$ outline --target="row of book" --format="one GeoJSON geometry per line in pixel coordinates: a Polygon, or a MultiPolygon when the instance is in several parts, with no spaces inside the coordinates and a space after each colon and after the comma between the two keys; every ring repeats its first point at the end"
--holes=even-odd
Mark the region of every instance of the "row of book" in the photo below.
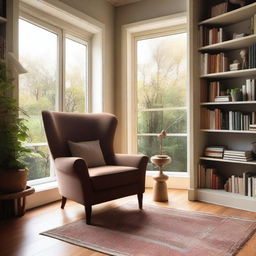
{"type": "Polygon", "coordinates": [[[228,192],[241,194],[242,195],[252,197],[256,197],[256,176],[253,174],[249,172],[244,172],[242,176],[242,177],[237,176],[233,175],[227,179],[227,180],[224,186],[224,190],[228,192]]]}
{"type": "Polygon", "coordinates": [[[256,92],[255,79],[246,79],[246,81],[245,85],[242,85],[242,100],[245,101],[255,101],[256,99],[256,92]]]}
{"type": "Polygon", "coordinates": [[[224,2],[219,3],[211,7],[211,17],[214,17],[225,13],[233,10],[239,6],[232,4],[228,1],[224,1],[224,2]]]}
{"type": "Polygon", "coordinates": [[[198,173],[198,187],[200,188],[219,189],[223,189],[223,178],[217,173],[215,168],[208,168],[204,165],[200,164],[199,166],[198,173]]]}
{"type": "Polygon", "coordinates": [[[200,46],[204,46],[214,44],[223,42],[225,39],[224,40],[223,28],[209,28],[202,26],[199,27],[200,39],[200,46]]]}
{"type": "Polygon", "coordinates": [[[229,150],[224,150],[224,152],[223,159],[228,160],[240,161],[245,162],[252,161],[253,159],[253,155],[251,151],[245,151],[229,150]]]}
{"type": "MultiPolygon", "coordinates": [[[[201,89],[200,93],[201,97],[201,102],[206,102],[204,101],[211,102],[222,102],[231,101],[231,97],[229,93],[227,96],[227,90],[224,90],[222,85],[220,81],[212,81],[208,83],[206,80],[201,80],[201,89]]],[[[256,84],[255,79],[246,79],[239,94],[241,94],[241,97],[237,97],[239,101],[255,101],[256,99],[256,84]]]]}
{"type": "Polygon", "coordinates": [[[251,112],[249,113],[237,111],[229,111],[223,110],[216,108],[212,110],[205,108],[201,108],[201,129],[225,130],[249,130],[254,129],[256,122],[256,112],[251,112]]]}
{"type": "Polygon", "coordinates": [[[249,69],[254,68],[256,68],[256,44],[254,44],[250,46],[248,50],[248,63],[249,61],[248,65],[249,69]]]}
{"type": "Polygon", "coordinates": [[[225,72],[228,71],[228,59],[225,54],[225,53],[222,52],[217,54],[202,53],[201,56],[201,74],[204,75],[211,73],[225,72]]]}

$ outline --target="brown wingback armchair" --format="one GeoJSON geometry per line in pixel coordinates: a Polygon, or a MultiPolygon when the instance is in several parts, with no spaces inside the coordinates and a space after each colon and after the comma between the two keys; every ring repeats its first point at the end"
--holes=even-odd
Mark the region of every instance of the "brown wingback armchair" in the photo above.
{"type": "Polygon", "coordinates": [[[62,197],[61,207],[63,210],[67,199],[70,199],[85,206],[86,216],[86,223],[90,225],[92,208],[93,205],[123,197],[137,194],[140,209],[142,209],[143,194],[145,189],[145,173],[148,160],[148,156],[142,155],[120,154],[115,154],[113,148],[113,142],[118,119],[113,115],[104,113],[94,114],[78,114],[58,112],[43,111],[42,114],[46,135],[52,156],[54,160],[59,190],[62,197]],[[87,141],[93,141],[98,139],[106,165],[102,166],[88,168],[86,161],[79,157],[72,157],[69,147],[68,141],[78,142],[87,141]]]}

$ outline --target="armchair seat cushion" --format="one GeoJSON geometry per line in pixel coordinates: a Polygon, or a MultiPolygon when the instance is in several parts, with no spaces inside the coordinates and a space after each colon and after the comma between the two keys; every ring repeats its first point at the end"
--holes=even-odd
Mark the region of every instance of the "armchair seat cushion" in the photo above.
{"type": "Polygon", "coordinates": [[[102,190],[116,187],[121,186],[137,183],[139,182],[141,175],[138,174],[139,170],[138,168],[125,166],[119,166],[105,165],[107,166],[103,166],[91,168],[88,169],[89,173],[89,175],[92,181],[93,187],[96,190],[102,190]]]}

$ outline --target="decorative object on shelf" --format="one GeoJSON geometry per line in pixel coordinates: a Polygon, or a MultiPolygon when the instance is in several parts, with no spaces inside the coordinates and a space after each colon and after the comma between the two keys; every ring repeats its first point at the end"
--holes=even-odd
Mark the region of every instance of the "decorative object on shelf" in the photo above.
{"type": "Polygon", "coordinates": [[[241,89],[239,88],[233,88],[230,90],[230,94],[233,102],[238,101],[242,100],[241,99],[241,89]]]}
{"type": "Polygon", "coordinates": [[[35,189],[31,187],[27,186],[25,189],[19,192],[13,193],[4,194],[0,194],[0,219],[3,219],[11,217],[20,217],[24,215],[26,210],[26,196],[28,196],[34,193],[35,189]]]}
{"type": "Polygon", "coordinates": [[[241,65],[239,61],[238,60],[234,60],[229,66],[230,67],[230,71],[235,71],[239,70],[241,65]]]}
{"type": "Polygon", "coordinates": [[[19,118],[18,114],[20,110],[17,101],[12,97],[13,89],[12,80],[8,76],[6,65],[3,61],[0,61],[0,103],[1,107],[0,114],[0,156],[1,154],[0,163],[0,193],[9,193],[20,192],[26,188],[27,175],[27,171],[25,168],[25,164],[19,159],[24,155],[30,151],[24,147],[23,147],[22,143],[27,137],[28,128],[25,126],[24,119],[19,118]]]}
{"type": "Polygon", "coordinates": [[[234,39],[238,39],[246,36],[246,34],[244,33],[238,33],[240,34],[236,33],[233,33],[232,39],[233,38],[234,39]]]}
{"type": "Polygon", "coordinates": [[[242,69],[247,69],[248,67],[248,53],[246,49],[242,49],[240,52],[240,54],[242,61],[242,69]]]}
{"type": "Polygon", "coordinates": [[[155,181],[153,188],[153,200],[159,202],[168,201],[168,194],[166,182],[168,180],[168,176],[163,173],[163,167],[171,162],[171,158],[169,156],[165,155],[156,155],[151,157],[151,162],[159,167],[159,174],[153,177],[155,181]]]}

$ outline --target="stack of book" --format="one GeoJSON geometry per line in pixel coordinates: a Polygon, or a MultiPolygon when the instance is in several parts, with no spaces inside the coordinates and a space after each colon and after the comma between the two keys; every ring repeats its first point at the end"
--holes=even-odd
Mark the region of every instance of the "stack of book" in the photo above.
{"type": "Polygon", "coordinates": [[[213,109],[201,108],[201,129],[225,130],[250,130],[254,128],[255,128],[256,122],[256,112],[251,112],[249,113],[237,111],[231,111],[221,110],[217,108],[213,109]]]}
{"type": "Polygon", "coordinates": [[[229,192],[236,193],[246,196],[252,197],[256,197],[256,176],[249,172],[244,172],[242,177],[237,176],[233,175],[227,179],[227,180],[224,186],[225,191],[229,192]]]}
{"type": "Polygon", "coordinates": [[[203,46],[219,43],[223,42],[224,40],[223,28],[209,28],[202,26],[201,25],[199,29],[200,33],[200,45],[203,46]]]}
{"type": "Polygon", "coordinates": [[[224,153],[224,158],[222,159],[229,160],[244,162],[252,161],[253,160],[253,156],[251,151],[243,151],[229,150],[225,150],[224,153]]]}
{"type": "Polygon", "coordinates": [[[249,126],[249,130],[252,131],[256,131],[256,124],[250,124],[249,126]]]}
{"type": "Polygon", "coordinates": [[[227,102],[231,101],[231,97],[229,95],[226,95],[222,96],[216,96],[214,100],[216,102],[227,102]]]}
{"type": "Polygon", "coordinates": [[[201,74],[204,75],[211,73],[225,72],[228,71],[228,59],[225,54],[225,53],[222,52],[217,54],[213,54],[205,53],[201,54],[201,74]]]}
{"type": "Polygon", "coordinates": [[[256,68],[256,44],[254,44],[250,46],[249,49],[248,55],[249,61],[249,66],[250,70],[252,68],[256,68]]]}
{"type": "Polygon", "coordinates": [[[256,92],[255,79],[246,79],[246,84],[244,85],[242,85],[242,91],[243,101],[255,101],[256,99],[256,92]]]}
{"type": "Polygon", "coordinates": [[[219,158],[223,158],[223,155],[225,147],[221,146],[208,146],[210,147],[206,147],[204,151],[204,155],[208,157],[219,158]]]}
{"type": "Polygon", "coordinates": [[[208,168],[203,165],[199,164],[198,175],[198,187],[201,188],[219,189],[223,189],[223,178],[217,173],[215,168],[208,168]]]}

